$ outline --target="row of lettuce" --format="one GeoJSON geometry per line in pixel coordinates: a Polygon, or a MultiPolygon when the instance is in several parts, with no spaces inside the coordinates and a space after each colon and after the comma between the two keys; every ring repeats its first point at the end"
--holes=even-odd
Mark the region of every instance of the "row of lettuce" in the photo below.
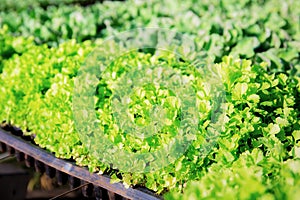
{"type": "Polygon", "coordinates": [[[81,5],[83,6],[92,4],[96,2],[98,0],[30,0],[22,1],[17,3],[13,1],[9,0],[1,0],[0,9],[1,11],[8,10],[15,11],[19,11],[25,9],[29,7],[39,7],[46,8],[49,6],[56,6],[69,5],[76,4],[81,5]]]}
{"type": "MultiPolygon", "coordinates": [[[[110,174],[115,180],[121,179],[127,185],[143,185],[159,193],[171,190],[174,196],[168,194],[169,199],[178,198],[178,193],[186,186],[186,191],[182,198],[187,199],[206,197],[228,197],[245,199],[252,198],[272,199],[279,198],[295,199],[298,195],[300,160],[300,140],[299,105],[295,103],[300,100],[300,81],[298,77],[291,78],[283,73],[275,74],[266,73],[267,65],[251,65],[251,61],[234,61],[231,57],[224,58],[223,62],[214,66],[217,71],[222,74],[222,79],[227,94],[225,103],[226,121],[225,129],[220,135],[214,148],[204,158],[201,145],[205,136],[205,129],[199,129],[199,134],[186,153],[174,163],[156,172],[139,173],[115,172],[91,155],[82,143],[78,134],[75,130],[72,113],[73,80],[82,62],[95,45],[89,41],[78,44],[73,40],[62,44],[58,47],[49,49],[46,45],[36,46],[31,39],[15,38],[4,34],[3,36],[12,42],[15,49],[20,55],[14,54],[12,58],[3,61],[3,69],[0,77],[1,97],[1,118],[27,131],[36,135],[35,140],[40,146],[46,148],[60,158],[73,158],[80,165],[89,167],[91,171],[110,174]]],[[[172,137],[174,133],[166,134],[162,137],[157,136],[158,142],[131,139],[121,132],[107,131],[108,137],[117,145],[122,143],[125,150],[140,152],[147,151],[146,147],[150,145],[159,145],[172,137]]],[[[210,112],[209,105],[198,109],[204,116],[201,126],[208,123],[209,119],[206,114],[210,112]]],[[[127,60],[128,63],[137,61],[144,62],[149,59],[149,55],[139,56],[131,56],[132,60],[127,60]]],[[[108,117],[100,120],[102,125],[112,124],[108,117]]],[[[175,60],[167,65],[176,66],[181,62],[175,60]]],[[[105,96],[106,91],[102,90],[98,97],[105,96]]],[[[112,116],[108,109],[105,115],[112,116]]],[[[104,103],[103,108],[109,103],[104,103]]]]}
{"type": "Polygon", "coordinates": [[[187,1],[169,0],[136,1],[131,0],[123,2],[116,2],[106,1],[102,3],[97,3],[84,7],[76,5],[69,5],[49,6],[45,8],[34,6],[15,11],[11,10],[0,12],[0,26],[7,25],[12,35],[33,36],[37,45],[46,43],[51,46],[56,46],[60,43],[69,39],[75,39],[79,42],[115,34],[120,31],[125,31],[139,27],[157,27],[168,28],[182,33],[186,33],[197,36],[203,50],[207,52],[215,62],[219,62],[223,56],[230,54],[254,60],[258,62],[264,61],[269,62],[270,68],[274,71],[282,70],[296,72],[299,68],[299,54],[298,54],[300,35],[299,9],[300,5],[299,1],[293,0],[282,2],[278,0],[256,1],[246,0],[241,1],[233,0],[211,1],[207,0],[199,2],[191,0],[187,1]]]}
{"type": "MultiPolygon", "coordinates": [[[[182,2],[180,7],[177,1],[145,1],[109,2],[83,7],[71,5],[50,6],[46,8],[33,7],[16,12],[0,12],[0,73],[0,120],[18,126],[28,134],[35,134],[36,143],[50,151],[60,158],[74,159],[79,166],[89,166],[90,171],[108,174],[116,181],[122,181],[126,186],[139,185],[144,186],[160,194],[164,194],[166,199],[199,199],[204,198],[237,199],[296,199],[299,195],[300,175],[300,108],[298,103],[300,100],[299,55],[300,44],[299,1],[280,2],[275,0],[265,1],[236,1],[232,0],[195,2],[191,0],[182,2]],[[222,107],[225,113],[225,124],[214,147],[207,153],[203,152],[203,145],[207,138],[207,127],[211,122],[211,100],[200,80],[196,78],[194,87],[198,95],[198,101],[202,102],[197,109],[201,115],[198,133],[193,143],[182,156],[173,163],[157,171],[138,173],[132,173],[115,170],[95,157],[85,146],[75,128],[72,109],[72,100],[74,80],[80,67],[95,47],[108,48],[101,38],[121,31],[135,28],[140,26],[160,26],[190,35],[197,45],[198,54],[205,54],[211,62],[217,62],[212,67],[220,76],[226,95],[222,107]],[[238,57],[247,58],[241,62],[238,57]]],[[[107,138],[121,149],[131,152],[140,153],[156,150],[172,139],[176,133],[176,120],[166,127],[163,133],[154,136],[147,140],[132,138],[118,129],[113,121],[110,102],[113,90],[107,81],[100,84],[97,92],[96,113],[100,113],[99,126],[105,128],[107,138]]],[[[108,78],[125,66],[135,67],[136,63],[148,64],[154,62],[170,66],[190,77],[196,77],[194,71],[185,68],[186,63],[170,54],[163,54],[164,59],[155,55],[138,52],[133,52],[123,57],[121,62],[112,63],[108,78]]],[[[173,95],[166,93],[164,97],[154,95],[153,88],[144,88],[146,96],[166,99],[173,95]]],[[[176,108],[169,107],[172,114],[176,113],[176,108]]],[[[141,111],[149,109],[142,104],[141,111]]]]}

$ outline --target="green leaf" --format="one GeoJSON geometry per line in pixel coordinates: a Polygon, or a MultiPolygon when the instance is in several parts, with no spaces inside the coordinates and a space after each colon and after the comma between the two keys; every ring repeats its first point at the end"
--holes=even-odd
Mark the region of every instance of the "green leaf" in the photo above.
{"type": "Polygon", "coordinates": [[[238,100],[242,99],[243,95],[246,94],[248,87],[247,83],[237,83],[234,87],[232,93],[232,99],[234,100],[238,100]]]}
{"type": "Polygon", "coordinates": [[[280,128],[279,125],[275,124],[270,124],[269,128],[270,126],[270,132],[269,133],[270,135],[274,135],[280,132],[280,128]]]}
{"type": "Polygon", "coordinates": [[[279,51],[278,56],[287,62],[291,62],[292,60],[297,58],[299,54],[299,53],[296,48],[290,48],[286,49],[281,49],[283,50],[279,51]]]}
{"type": "Polygon", "coordinates": [[[231,54],[234,56],[240,55],[242,56],[246,56],[244,57],[249,58],[253,56],[254,56],[254,50],[257,46],[258,48],[259,43],[258,39],[255,37],[246,37],[239,41],[238,43],[232,50],[231,54]]]}
{"type": "Polygon", "coordinates": [[[260,99],[260,96],[256,94],[252,94],[248,96],[247,99],[249,101],[251,101],[255,103],[259,103],[260,99]]]}
{"type": "Polygon", "coordinates": [[[294,130],[292,133],[293,136],[295,141],[299,140],[300,138],[300,130],[294,130]]]}

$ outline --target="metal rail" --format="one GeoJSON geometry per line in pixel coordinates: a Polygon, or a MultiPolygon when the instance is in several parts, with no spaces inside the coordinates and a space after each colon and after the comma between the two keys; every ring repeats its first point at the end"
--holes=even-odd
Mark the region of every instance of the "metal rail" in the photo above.
{"type": "MultiPolygon", "coordinates": [[[[57,158],[52,154],[25,140],[20,137],[14,135],[10,132],[4,130],[0,127],[0,150],[7,151],[12,154],[15,154],[18,160],[24,160],[27,166],[35,167],[37,171],[44,172],[45,170],[48,176],[54,176],[50,174],[58,174],[54,171],[63,172],[70,177],[65,178],[60,181],[63,185],[69,178],[69,181],[74,182],[74,178],[81,180],[79,182],[86,182],[91,183],[94,187],[94,192],[103,195],[101,191],[95,191],[95,188],[106,189],[108,192],[108,199],[121,199],[146,200],[158,200],[163,198],[158,196],[144,188],[125,188],[122,183],[110,183],[110,177],[105,175],[101,175],[94,173],[90,173],[86,168],[80,167],[68,161],[61,159],[57,158]]],[[[106,199],[101,197],[98,199],[106,199]]]]}

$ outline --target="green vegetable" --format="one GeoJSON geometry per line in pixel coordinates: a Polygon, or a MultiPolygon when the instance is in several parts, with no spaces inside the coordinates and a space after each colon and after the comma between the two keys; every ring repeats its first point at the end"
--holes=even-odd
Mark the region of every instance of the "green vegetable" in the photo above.
{"type": "MultiPolygon", "coordinates": [[[[174,31],[197,37],[198,46],[197,51],[208,55],[213,62],[220,62],[223,56],[230,55],[251,59],[256,65],[263,61],[268,62],[272,72],[288,72],[299,76],[298,67],[299,57],[300,23],[299,19],[300,11],[300,3],[296,0],[290,0],[283,2],[278,0],[254,1],[246,0],[242,2],[235,0],[219,0],[195,2],[191,0],[182,2],[178,0],[166,0],[138,1],[131,0],[123,2],[110,2],[96,3],[82,8],[76,4],[66,5],[61,4],[56,5],[57,1],[47,1],[44,8],[39,7],[42,1],[29,7],[22,7],[18,10],[0,11],[0,27],[6,24],[13,35],[32,36],[37,44],[47,44],[52,47],[70,39],[75,39],[79,42],[92,39],[108,37],[121,31],[125,31],[141,27],[157,27],[168,28],[174,31]]],[[[64,0],[68,2],[74,0],[64,0]]]]}
{"type": "MultiPolygon", "coordinates": [[[[136,1],[130,0],[125,2],[111,2],[97,3],[84,7],[76,5],[47,5],[41,8],[39,2],[29,8],[21,6],[15,10],[1,10],[0,16],[0,121],[5,121],[21,128],[28,134],[34,134],[36,143],[61,158],[74,159],[79,166],[89,166],[90,171],[109,174],[114,182],[122,181],[126,187],[137,185],[144,186],[171,199],[297,199],[299,195],[300,123],[299,119],[300,85],[299,71],[300,25],[299,21],[300,9],[299,1],[289,0],[284,2],[276,0],[259,1],[218,0],[197,2],[190,0],[182,2],[172,0],[136,1]],[[142,52],[134,51],[121,56],[110,64],[97,86],[94,102],[98,125],[105,134],[106,138],[119,149],[137,153],[153,152],[161,147],[167,146],[178,133],[182,102],[173,92],[152,82],[134,89],[129,95],[127,119],[129,124],[135,124],[138,130],[146,130],[147,135],[153,134],[152,118],[156,118],[161,133],[145,138],[129,134],[121,120],[124,115],[118,115],[118,106],[112,102],[130,79],[123,78],[139,65],[147,66],[153,64],[174,70],[191,83],[196,95],[197,105],[195,109],[199,116],[199,125],[192,143],[184,154],[177,157],[175,161],[156,171],[133,173],[116,169],[99,159],[84,142],[75,127],[72,106],[74,81],[80,67],[91,52],[100,44],[103,49],[112,49],[108,44],[102,43],[103,39],[122,31],[136,28],[141,26],[164,27],[181,33],[194,39],[194,56],[202,59],[202,63],[215,63],[210,70],[220,78],[219,83],[224,87],[225,101],[220,101],[220,109],[225,112],[220,118],[211,116],[218,110],[213,103],[212,98],[216,93],[205,83],[205,79],[188,60],[181,59],[169,52],[157,54],[154,49],[142,52]],[[220,119],[224,123],[217,138],[211,128],[220,119]]],[[[116,45],[112,50],[106,52],[108,57],[114,57],[120,50],[116,45]]],[[[152,43],[157,38],[146,38],[144,42],[152,43]]],[[[178,154],[178,149],[171,148],[169,154],[178,154]]],[[[142,161],[135,164],[144,168],[146,163],[142,161]]],[[[166,159],[163,163],[171,161],[166,159]]]]}

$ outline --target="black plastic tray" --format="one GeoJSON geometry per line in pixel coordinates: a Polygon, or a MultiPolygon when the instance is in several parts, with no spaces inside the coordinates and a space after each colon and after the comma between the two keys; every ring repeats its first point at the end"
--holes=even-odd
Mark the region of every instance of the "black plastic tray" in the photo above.
{"type": "Polygon", "coordinates": [[[94,173],[90,173],[87,168],[80,167],[69,161],[57,158],[52,154],[33,144],[33,141],[27,136],[23,136],[22,131],[11,127],[9,131],[0,127],[0,152],[8,152],[16,157],[19,162],[24,161],[28,167],[34,167],[36,171],[43,173],[45,172],[50,178],[56,176],[59,184],[65,184],[69,182],[71,188],[76,187],[83,183],[91,183],[82,189],[84,196],[93,196],[97,199],[106,199],[115,200],[122,199],[158,200],[163,198],[144,188],[125,188],[122,183],[116,183],[112,184],[109,177],[105,175],[101,175],[94,173]]]}

